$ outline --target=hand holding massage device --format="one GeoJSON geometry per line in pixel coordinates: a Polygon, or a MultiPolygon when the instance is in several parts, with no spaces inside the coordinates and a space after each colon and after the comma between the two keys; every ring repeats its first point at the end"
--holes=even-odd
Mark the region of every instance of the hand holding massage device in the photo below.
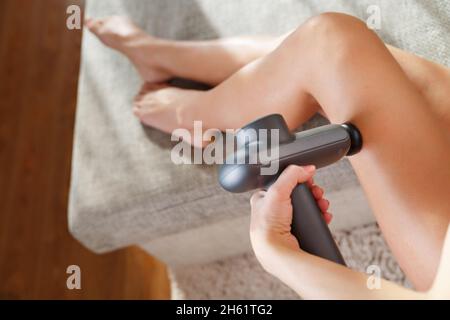
{"type": "MultiPolygon", "coordinates": [[[[282,116],[278,114],[272,114],[259,119],[247,125],[239,130],[235,136],[239,143],[243,138],[245,143],[240,143],[237,150],[232,154],[227,156],[227,160],[219,169],[219,180],[221,185],[225,190],[235,193],[244,192],[258,188],[266,188],[275,181],[281,172],[289,165],[293,164],[302,166],[309,165],[314,165],[318,168],[324,167],[339,160],[346,155],[350,156],[360,151],[362,146],[362,138],[358,129],[350,123],[340,125],[334,124],[327,125],[295,133],[290,132],[286,123],[282,116]],[[263,144],[259,134],[248,134],[249,131],[258,133],[260,129],[270,130],[279,129],[279,140],[278,157],[268,160],[277,162],[278,170],[276,174],[270,175],[261,175],[261,168],[270,166],[270,164],[259,161],[251,163],[247,161],[249,157],[248,150],[252,149],[256,152],[261,152],[260,148],[249,148],[253,144],[257,146],[263,144]]],[[[291,195],[293,210],[292,233],[297,239],[301,248],[308,253],[321,257],[345,266],[345,262],[324,219],[315,199],[305,182],[296,186],[291,195]]],[[[266,148],[270,148],[270,142],[265,142],[266,148]]]]}

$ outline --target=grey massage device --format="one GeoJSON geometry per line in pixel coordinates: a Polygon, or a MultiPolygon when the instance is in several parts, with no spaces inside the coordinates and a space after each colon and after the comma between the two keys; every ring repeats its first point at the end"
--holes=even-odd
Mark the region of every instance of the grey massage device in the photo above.
{"type": "MultiPolygon", "coordinates": [[[[258,188],[266,188],[275,181],[281,172],[289,165],[314,165],[319,168],[332,164],[347,155],[349,156],[359,152],[362,146],[362,138],[358,129],[350,123],[340,125],[332,124],[323,126],[293,134],[289,130],[285,121],[280,114],[272,114],[259,119],[240,129],[237,133],[238,149],[232,154],[228,155],[226,160],[219,170],[219,180],[221,185],[225,190],[236,193],[243,192],[258,188]],[[259,133],[259,129],[279,129],[279,156],[266,162],[262,161],[249,161],[252,152],[260,152],[265,148],[266,153],[272,147],[270,142],[261,143],[259,133]],[[278,169],[277,173],[272,175],[261,175],[261,168],[273,165],[273,161],[277,161],[278,169]]],[[[294,189],[291,196],[293,207],[292,233],[297,239],[302,249],[314,255],[345,265],[345,262],[337,246],[317,204],[307,184],[299,184],[294,189]]],[[[263,158],[257,155],[257,159],[263,158]]]]}

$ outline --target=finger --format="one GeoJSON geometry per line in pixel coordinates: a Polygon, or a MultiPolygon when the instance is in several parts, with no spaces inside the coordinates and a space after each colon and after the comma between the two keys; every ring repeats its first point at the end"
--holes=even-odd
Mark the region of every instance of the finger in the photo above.
{"type": "Polygon", "coordinates": [[[293,190],[299,183],[303,183],[308,181],[313,175],[315,171],[315,166],[310,166],[302,167],[294,165],[290,165],[284,170],[272,186],[269,188],[268,193],[270,193],[274,196],[285,199],[289,198],[293,190]]]}
{"type": "Polygon", "coordinates": [[[324,218],[327,224],[328,224],[332,221],[333,217],[333,215],[331,213],[327,212],[326,211],[323,215],[324,218]]]}
{"type": "Polygon", "coordinates": [[[311,191],[315,199],[318,200],[322,198],[324,194],[324,193],[323,189],[316,185],[314,185],[311,187],[311,191]]]}
{"type": "Polygon", "coordinates": [[[329,207],[329,201],[323,198],[317,201],[317,203],[320,209],[323,213],[327,212],[327,211],[329,207]]]}

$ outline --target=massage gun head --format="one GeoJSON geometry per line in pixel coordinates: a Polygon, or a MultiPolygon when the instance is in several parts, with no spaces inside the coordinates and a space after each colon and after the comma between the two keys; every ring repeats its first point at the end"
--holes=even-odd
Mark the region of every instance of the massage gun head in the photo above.
{"type": "Polygon", "coordinates": [[[362,149],[363,139],[362,141],[362,136],[359,130],[356,126],[351,123],[348,122],[341,125],[347,132],[350,138],[350,143],[351,141],[350,147],[346,155],[351,156],[358,153],[362,149]]]}
{"type": "Polygon", "coordinates": [[[258,188],[268,187],[289,164],[301,165],[314,165],[318,168],[329,165],[339,160],[346,155],[350,156],[360,151],[362,147],[362,138],[358,129],[350,123],[339,125],[332,124],[296,133],[291,133],[282,115],[274,114],[259,119],[247,125],[239,130],[236,135],[238,149],[232,154],[228,155],[226,160],[219,170],[219,182],[224,189],[231,192],[243,192],[258,188]],[[276,173],[267,175],[262,173],[262,169],[273,166],[277,167],[276,173]],[[270,130],[278,129],[278,141],[271,141],[270,130]],[[259,129],[266,129],[265,133],[259,129]],[[255,157],[257,161],[251,162],[255,157]],[[273,153],[274,149],[278,152],[273,153]]]}

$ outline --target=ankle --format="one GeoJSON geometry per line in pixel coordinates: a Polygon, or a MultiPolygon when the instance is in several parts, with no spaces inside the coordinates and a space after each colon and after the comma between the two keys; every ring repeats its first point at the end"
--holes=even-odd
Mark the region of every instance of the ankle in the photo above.
{"type": "Polygon", "coordinates": [[[204,99],[207,92],[197,91],[193,90],[189,90],[189,95],[186,95],[182,105],[177,111],[177,123],[181,128],[185,128],[189,130],[194,129],[194,121],[202,121],[203,127],[208,125],[207,117],[205,116],[204,99]]]}
{"type": "Polygon", "coordinates": [[[176,70],[174,70],[174,59],[177,59],[177,55],[180,49],[180,48],[176,41],[163,39],[159,38],[152,38],[154,39],[147,44],[147,50],[144,50],[151,59],[153,61],[153,65],[168,74],[172,76],[177,76],[176,70]]]}
{"type": "Polygon", "coordinates": [[[167,41],[163,39],[158,39],[146,34],[143,36],[131,38],[127,41],[125,51],[127,55],[138,59],[138,61],[142,61],[149,64],[151,67],[159,69],[162,71],[169,72],[169,69],[165,67],[168,65],[167,60],[168,60],[167,53],[167,41]]]}

